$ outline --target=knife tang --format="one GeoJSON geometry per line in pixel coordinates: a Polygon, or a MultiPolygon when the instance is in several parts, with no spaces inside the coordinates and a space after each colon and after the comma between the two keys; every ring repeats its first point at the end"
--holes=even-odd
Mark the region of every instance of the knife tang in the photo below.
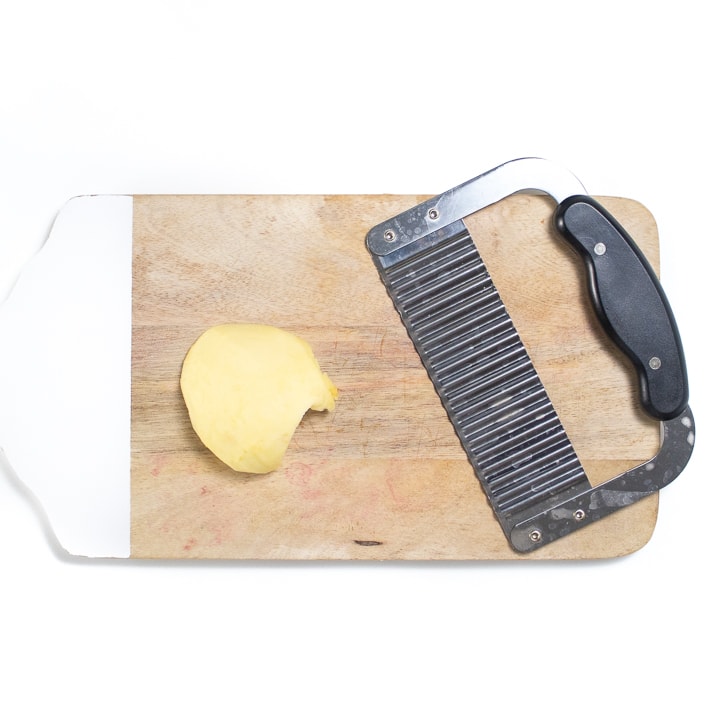
{"type": "Polygon", "coordinates": [[[558,204],[554,222],[560,232],[580,254],[586,266],[591,300],[597,315],[608,334],[633,363],[639,374],[641,404],[650,415],[665,420],[677,417],[688,405],[688,383],[684,355],[678,330],[671,308],[657,277],[646,258],[626,231],[598,202],[584,195],[574,195],[558,204]]]}

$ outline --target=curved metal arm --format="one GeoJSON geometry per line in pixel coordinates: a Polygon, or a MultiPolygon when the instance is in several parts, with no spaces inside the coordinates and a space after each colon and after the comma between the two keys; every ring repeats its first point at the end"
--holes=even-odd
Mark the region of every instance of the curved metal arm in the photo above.
{"type": "Polygon", "coordinates": [[[510,533],[510,541],[514,548],[521,552],[528,552],[570,533],[588,523],[596,521],[669,485],[683,470],[691,457],[695,440],[695,426],[693,416],[689,406],[682,414],[671,420],[662,422],[662,437],[660,450],[653,458],[598,486],[569,498],[517,524],[510,533]]]}
{"type": "Polygon", "coordinates": [[[537,191],[550,195],[559,203],[566,198],[575,195],[585,195],[586,191],[581,182],[566,169],[547,160],[539,158],[521,158],[510,161],[459,185],[371,229],[367,236],[367,247],[373,255],[382,256],[394,251],[456,221],[460,220],[513,194],[530,191],[537,191]]]}

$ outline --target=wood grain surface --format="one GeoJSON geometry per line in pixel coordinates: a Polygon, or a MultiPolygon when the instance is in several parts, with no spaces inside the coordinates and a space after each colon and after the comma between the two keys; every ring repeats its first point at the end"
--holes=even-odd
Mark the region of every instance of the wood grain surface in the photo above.
{"type": "MultiPolygon", "coordinates": [[[[615,557],[638,550],[652,537],[659,501],[655,495],[525,557],[510,549],[368,254],[363,241],[369,228],[425,199],[419,196],[135,196],[133,226],[132,445],[132,556],[144,558],[435,560],[583,559],[615,557]],[[205,449],[193,433],[178,385],[184,354],[205,328],[225,322],[255,322],[280,326],[305,338],[340,391],[333,413],[308,413],[295,433],[281,469],[261,476],[234,473],[205,449]]],[[[513,196],[465,220],[471,232],[593,485],[650,458],[659,446],[659,426],[640,412],[634,373],[629,363],[609,342],[590,309],[581,259],[550,231],[553,203],[542,195],[513,196]]],[[[654,219],[642,205],[626,199],[599,198],[622,223],[658,269],[658,242],[654,219]]]]}

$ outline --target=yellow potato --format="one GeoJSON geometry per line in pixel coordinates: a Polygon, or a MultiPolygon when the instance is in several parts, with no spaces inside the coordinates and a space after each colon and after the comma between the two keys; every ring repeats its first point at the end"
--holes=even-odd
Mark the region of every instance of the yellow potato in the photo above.
{"type": "Polygon", "coordinates": [[[309,344],[291,333],[274,327],[256,324],[226,324],[212,327],[200,336],[187,353],[181,372],[181,388],[193,428],[205,446],[221,460],[236,471],[252,473],[266,473],[279,467],[294,432],[308,409],[320,411],[334,409],[337,389],[327,375],[322,372],[309,344]]]}

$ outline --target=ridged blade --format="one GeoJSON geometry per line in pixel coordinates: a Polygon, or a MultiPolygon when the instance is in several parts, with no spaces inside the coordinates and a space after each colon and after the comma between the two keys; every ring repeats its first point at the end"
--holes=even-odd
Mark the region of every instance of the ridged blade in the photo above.
{"type": "Polygon", "coordinates": [[[463,221],[458,221],[388,254],[374,258],[380,274],[430,377],[474,469],[506,534],[520,521],[556,503],[569,495],[591,487],[575,452],[495,286],[463,221]]]}

